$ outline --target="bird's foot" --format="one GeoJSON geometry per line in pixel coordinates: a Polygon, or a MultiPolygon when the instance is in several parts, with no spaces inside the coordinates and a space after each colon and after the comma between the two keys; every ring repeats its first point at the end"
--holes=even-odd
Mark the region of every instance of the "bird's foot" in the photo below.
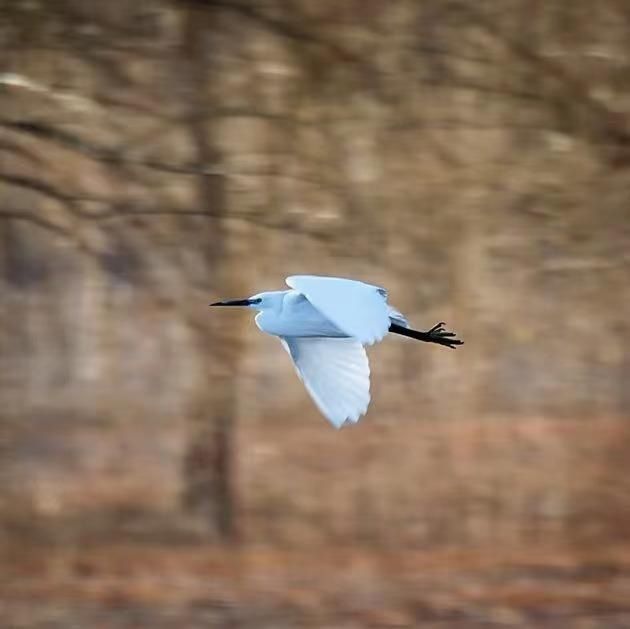
{"type": "Polygon", "coordinates": [[[464,341],[454,338],[456,334],[445,329],[445,322],[439,322],[424,334],[428,336],[428,341],[449,347],[450,348],[455,349],[458,345],[462,345],[464,341]]]}

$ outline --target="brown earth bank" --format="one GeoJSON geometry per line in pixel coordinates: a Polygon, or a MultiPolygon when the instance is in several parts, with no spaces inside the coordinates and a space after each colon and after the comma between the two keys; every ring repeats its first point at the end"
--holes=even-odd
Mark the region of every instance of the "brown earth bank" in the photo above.
{"type": "Polygon", "coordinates": [[[176,423],[157,425],[146,440],[147,426],[125,431],[125,457],[121,456],[120,430],[71,422],[62,433],[67,447],[52,467],[45,453],[56,452],[56,433],[26,430],[6,441],[18,445],[3,465],[22,465],[12,474],[6,468],[0,542],[0,627],[43,628],[229,627],[282,629],[290,627],[358,628],[363,627],[543,627],[630,627],[630,556],[627,457],[628,423],[620,419],[487,419],[412,421],[377,413],[352,430],[333,431],[314,413],[297,418],[249,416],[238,425],[236,483],[239,542],[229,546],[203,542],[213,535],[183,511],[178,492],[182,448],[164,445],[181,441],[176,423]],[[37,434],[38,457],[26,457],[37,434]],[[21,482],[7,493],[12,478],[21,482]],[[34,487],[37,500],[26,500],[34,487]]]}
{"type": "MultiPolygon", "coordinates": [[[[308,413],[291,413],[287,408],[282,416],[250,415],[238,422],[235,445],[237,454],[233,469],[236,537],[241,541],[290,548],[361,543],[367,547],[430,549],[570,543],[576,546],[630,542],[630,481],[628,451],[630,423],[622,419],[497,418],[449,420],[414,417],[385,408],[377,393],[372,413],[356,427],[335,432],[312,407],[308,413]]],[[[181,422],[151,422],[149,418],[123,422],[76,419],[68,419],[61,430],[49,430],[42,421],[4,423],[0,462],[0,532],[6,539],[78,545],[120,541],[148,543],[207,542],[214,535],[206,520],[186,510],[184,427],[181,422]]]]}
{"type": "Polygon", "coordinates": [[[329,546],[287,551],[256,546],[222,547],[203,545],[97,544],[80,547],[32,547],[3,563],[0,621],[3,627],[26,628],[88,627],[111,628],[151,627],[249,627],[281,629],[288,627],[441,627],[630,627],[630,545],[578,549],[566,546],[432,551],[428,552],[384,551],[329,546]]]}

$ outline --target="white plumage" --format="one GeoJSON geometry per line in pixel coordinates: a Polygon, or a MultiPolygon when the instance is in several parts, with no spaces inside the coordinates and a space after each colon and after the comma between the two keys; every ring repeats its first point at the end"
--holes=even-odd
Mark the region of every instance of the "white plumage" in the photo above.
{"type": "Polygon", "coordinates": [[[387,303],[387,292],[382,288],[358,281],[340,278],[305,275],[289,276],[286,281],[291,290],[260,293],[247,299],[216,302],[212,306],[247,306],[260,311],[255,322],[262,331],[278,337],[291,357],[299,377],[322,414],[337,428],[347,423],[355,423],[366,413],[370,400],[370,369],[364,346],[380,341],[389,331],[416,339],[452,347],[462,343],[440,323],[426,333],[410,329],[404,316],[387,303]]]}
{"type": "Polygon", "coordinates": [[[364,347],[354,338],[344,338],[290,337],[281,340],[283,345],[293,360],[296,371],[321,413],[337,428],[341,427],[346,421],[356,423],[366,413],[370,400],[370,368],[364,347]]]}
{"type": "Polygon", "coordinates": [[[390,325],[389,308],[386,301],[387,293],[384,289],[357,281],[338,278],[311,276],[292,276],[287,278],[286,283],[303,296],[322,314],[349,336],[356,338],[361,344],[370,345],[381,340],[387,333],[390,325]]]}

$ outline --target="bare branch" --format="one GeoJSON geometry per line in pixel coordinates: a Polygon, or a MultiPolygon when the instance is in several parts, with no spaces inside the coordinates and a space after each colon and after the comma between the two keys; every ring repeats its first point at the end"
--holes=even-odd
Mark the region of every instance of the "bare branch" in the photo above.
{"type": "Polygon", "coordinates": [[[197,175],[216,174],[216,169],[209,167],[204,168],[189,164],[174,164],[151,160],[136,159],[127,157],[113,149],[92,143],[77,135],[39,121],[23,120],[19,121],[5,120],[0,119],[0,126],[18,133],[25,133],[37,138],[55,143],[66,148],[76,151],[93,160],[108,164],[124,166],[140,166],[168,173],[186,175],[197,175]]]}
{"type": "Polygon", "coordinates": [[[33,152],[25,148],[18,143],[6,139],[0,140],[0,151],[21,157],[30,162],[39,166],[43,165],[43,160],[33,152]]]}
{"type": "MultiPolygon", "coordinates": [[[[526,42],[510,36],[502,29],[475,3],[461,2],[456,0],[453,5],[504,46],[514,56],[535,67],[536,71],[541,72],[557,81],[564,89],[562,97],[572,105],[576,104],[586,110],[600,137],[591,138],[597,141],[603,138],[606,143],[616,144],[621,150],[615,157],[616,163],[626,163],[630,158],[630,131],[620,122],[620,118],[603,103],[593,97],[587,85],[564,65],[556,63],[553,59],[541,55],[526,42]]],[[[570,112],[576,108],[569,107],[565,110],[570,112]]]]}
{"type": "Polygon", "coordinates": [[[20,211],[4,210],[0,210],[0,219],[7,220],[14,220],[26,222],[45,230],[75,242],[75,239],[69,231],[56,224],[45,219],[33,213],[29,213],[20,211]]]}
{"type": "Polygon", "coordinates": [[[74,204],[76,199],[60,191],[52,185],[31,177],[20,175],[9,174],[0,172],[0,180],[12,185],[49,197],[65,204],[74,204]]]}
{"type": "Polygon", "coordinates": [[[16,88],[20,88],[46,96],[56,101],[60,104],[67,108],[75,111],[80,110],[85,110],[91,108],[96,104],[84,97],[65,90],[55,90],[22,74],[8,73],[4,73],[0,75],[0,85],[16,88]]]}

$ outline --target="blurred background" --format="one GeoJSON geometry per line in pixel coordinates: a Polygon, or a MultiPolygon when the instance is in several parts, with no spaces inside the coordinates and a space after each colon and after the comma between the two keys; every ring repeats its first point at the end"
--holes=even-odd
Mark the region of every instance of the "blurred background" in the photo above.
{"type": "Polygon", "coordinates": [[[0,625],[13,628],[252,627],[630,627],[630,5],[618,0],[555,2],[532,0],[109,0],[0,0],[0,625]],[[457,351],[392,338],[371,349],[373,401],[361,424],[336,432],[314,408],[277,340],[259,333],[249,312],[209,311],[208,302],[282,288],[285,275],[300,273],[344,275],[388,287],[391,301],[421,330],[443,319],[467,344],[457,351]]]}

